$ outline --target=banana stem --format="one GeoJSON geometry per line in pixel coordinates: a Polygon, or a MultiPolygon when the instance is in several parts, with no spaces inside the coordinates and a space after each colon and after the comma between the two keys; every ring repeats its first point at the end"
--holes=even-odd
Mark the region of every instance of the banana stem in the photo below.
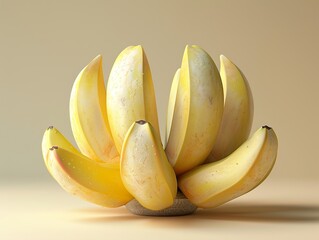
{"type": "Polygon", "coordinates": [[[154,211],[143,207],[138,201],[134,199],[130,201],[130,202],[126,204],[126,208],[132,213],[136,215],[147,216],[180,216],[193,214],[196,211],[197,207],[188,200],[181,191],[178,191],[175,199],[173,205],[167,208],[160,210],[154,211]]]}

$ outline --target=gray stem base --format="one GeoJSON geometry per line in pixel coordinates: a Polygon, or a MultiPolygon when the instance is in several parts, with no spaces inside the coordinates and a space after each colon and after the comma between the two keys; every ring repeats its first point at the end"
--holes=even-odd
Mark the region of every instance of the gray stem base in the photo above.
{"type": "Polygon", "coordinates": [[[178,192],[173,204],[173,205],[165,209],[156,211],[145,208],[136,200],[134,199],[128,203],[126,204],[126,208],[132,213],[136,215],[149,216],[177,216],[188,215],[193,213],[196,211],[197,207],[190,202],[181,192],[178,192]]]}

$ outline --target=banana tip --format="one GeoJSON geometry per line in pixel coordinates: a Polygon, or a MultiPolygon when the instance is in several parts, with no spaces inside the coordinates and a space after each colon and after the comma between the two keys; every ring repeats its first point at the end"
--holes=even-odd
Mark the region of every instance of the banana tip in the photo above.
{"type": "Polygon", "coordinates": [[[221,54],[220,57],[221,62],[222,61],[228,59],[224,56],[226,55],[221,54]]]}
{"type": "Polygon", "coordinates": [[[144,120],[139,120],[135,122],[138,124],[143,125],[146,123],[148,123],[144,120]]]}
{"type": "Polygon", "coordinates": [[[262,128],[266,128],[267,130],[271,130],[272,128],[266,125],[262,126],[262,128]]]}
{"type": "Polygon", "coordinates": [[[200,48],[199,45],[192,44],[188,44],[185,46],[185,50],[193,49],[196,48],[200,48]]]}
{"type": "Polygon", "coordinates": [[[48,149],[51,151],[52,151],[59,148],[57,147],[59,146],[52,146],[52,147],[48,149]]]}
{"type": "Polygon", "coordinates": [[[102,64],[102,56],[103,55],[99,54],[92,60],[92,63],[100,65],[102,64]]]}
{"type": "Polygon", "coordinates": [[[133,48],[139,51],[143,52],[144,50],[142,46],[143,45],[137,45],[133,46],[133,48]]]}

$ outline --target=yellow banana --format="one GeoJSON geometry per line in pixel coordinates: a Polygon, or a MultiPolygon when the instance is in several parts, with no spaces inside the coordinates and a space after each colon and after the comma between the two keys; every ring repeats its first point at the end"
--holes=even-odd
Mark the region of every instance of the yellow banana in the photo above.
{"type": "Polygon", "coordinates": [[[172,82],[167,113],[165,136],[165,151],[161,143],[154,88],[149,64],[142,46],[130,46],[121,52],[112,66],[106,90],[104,83],[102,64],[102,59],[100,55],[93,59],[80,73],[75,80],[70,97],[70,115],[72,131],[80,152],[54,127],[49,127],[44,134],[42,141],[42,153],[47,168],[56,181],[68,192],[96,204],[107,207],[119,207],[131,201],[127,206],[133,213],[150,215],[157,214],[185,214],[185,208],[180,211],[178,204],[181,200],[176,196],[178,186],[188,200],[182,201],[192,207],[186,213],[194,212],[194,205],[204,208],[210,208],[218,206],[250,191],[260,184],[269,174],[276,160],[278,148],[278,140],[273,130],[267,126],[263,126],[248,139],[252,125],[253,113],[253,99],[247,80],[238,67],[225,57],[220,57],[220,74],[208,53],[196,45],[187,45],[184,52],[181,67],[176,72],[172,82]],[[141,206],[148,209],[146,213],[141,206]],[[138,211],[132,208],[138,206],[138,211]]]}
{"type": "Polygon", "coordinates": [[[158,135],[160,133],[159,129],[155,95],[150,68],[145,54],[141,46],[130,46],[120,53],[115,62],[110,73],[107,88],[107,111],[110,127],[115,144],[118,151],[121,152],[123,142],[126,133],[132,124],[134,122],[141,119],[148,121],[153,125],[158,135]]]}
{"type": "Polygon", "coordinates": [[[53,146],[62,146],[67,150],[72,152],[76,152],[77,150],[58,130],[52,126],[51,126],[47,128],[43,136],[42,141],[42,146],[41,144],[42,149],[42,153],[44,161],[46,166],[50,173],[50,169],[48,168],[47,161],[47,156],[49,149],[53,146]]]}
{"type": "Polygon", "coordinates": [[[42,151],[47,168],[51,174],[62,187],[68,192],[78,196],[90,202],[107,207],[118,207],[123,205],[132,199],[132,197],[125,188],[121,180],[120,174],[119,161],[116,163],[110,163],[92,160],[79,153],[72,145],[57,129],[51,127],[48,128],[43,137],[42,144],[42,151]]]}
{"type": "Polygon", "coordinates": [[[121,156],[121,177],[126,188],[135,198],[138,202],[146,208],[153,210],[160,210],[168,207],[172,205],[177,192],[177,185],[175,173],[172,167],[168,161],[162,146],[160,138],[158,134],[150,124],[142,120],[140,120],[132,124],[126,135],[123,146],[121,156]]]}
{"type": "Polygon", "coordinates": [[[168,105],[167,114],[166,124],[165,141],[165,146],[167,143],[171,127],[174,110],[178,85],[180,77],[180,67],[176,72],[173,79],[170,92],[168,105]]]}
{"type": "Polygon", "coordinates": [[[119,155],[114,144],[108,125],[106,109],[106,94],[103,75],[102,64],[102,57],[99,55],[88,64],[80,73],[75,80],[72,90],[70,100],[70,115],[72,131],[77,144],[81,152],[86,156],[92,159],[107,161],[111,161],[115,159],[119,159],[119,155]]]}
{"type": "Polygon", "coordinates": [[[250,191],[260,184],[269,174],[275,162],[278,148],[278,142],[275,132],[266,125],[255,132],[252,137],[242,144],[237,150],[227,157],[221,160],[215,162],[202,165],[179,177],[179,188],[192,203],[203,208],[210,208],[215,207],[242,195],[250,191]]]}
{"type": "Polygon", "coordinates": [[[249,136],[252,124],[253,116],[253,100],[249,85],[245,77],[238,67],[229,60],[225,56],[221,55],[220,60],[221,65],[220,68],[221,79],[223,84],[224,94],[224,111],[222,121],[217,138],[212,151],[208,157],[207,162],[210,162],[221,159],[229,155],[241,145],[249,136]]]}
{"type": "Polygon", "coordinates": [[[165,151],[169,160],[174,167],[175,173],[181,174],[204,162],[212,148],[216,139],[222,116],[223,110],[223,91],[219,73],[211,57],[201,48],[193,45],[194,46],[186,46],[184,53],[180,74],[180,78],[177,91],[175,104],[171,127],[169,136],[165,151]]]}

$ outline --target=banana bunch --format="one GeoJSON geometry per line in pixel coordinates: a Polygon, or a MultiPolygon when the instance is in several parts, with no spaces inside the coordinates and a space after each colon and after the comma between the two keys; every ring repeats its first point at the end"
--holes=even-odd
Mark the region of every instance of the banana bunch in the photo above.
{"type": "Polygon", "coordinates": [[[193,45],[185,47],[181,67],[177,70],[173,80],[169,98],[164,147],[161,141],[152,76],[147,58],[142,46],[131,46],[122,51],[117,58],[111,70],[106,88],[104,82],[101,56],[97,56],[79,73],[73,85],[70,100],[70,115],[72,131],[79,150],[74,147],[55,127],[50,127],[45,131],[42,142],[42,150],[44,161],[49,172],[65,190],[90,202],[107,207],[118,207],[126,204],[134,199],[147,209],[157,211],[168,208],[173,204],[179,189],[193,205],[203,208],[210,208],[218,206],[248,192],[260,184],[269,174],[276,160],[278,144],[275,132],[268,126],[261,127],[249,138],[253,116],[253,100],[247,80],[238,67],[224,56],[220,57],[220,72],[207,52],[198,46],[193,45]]]}

